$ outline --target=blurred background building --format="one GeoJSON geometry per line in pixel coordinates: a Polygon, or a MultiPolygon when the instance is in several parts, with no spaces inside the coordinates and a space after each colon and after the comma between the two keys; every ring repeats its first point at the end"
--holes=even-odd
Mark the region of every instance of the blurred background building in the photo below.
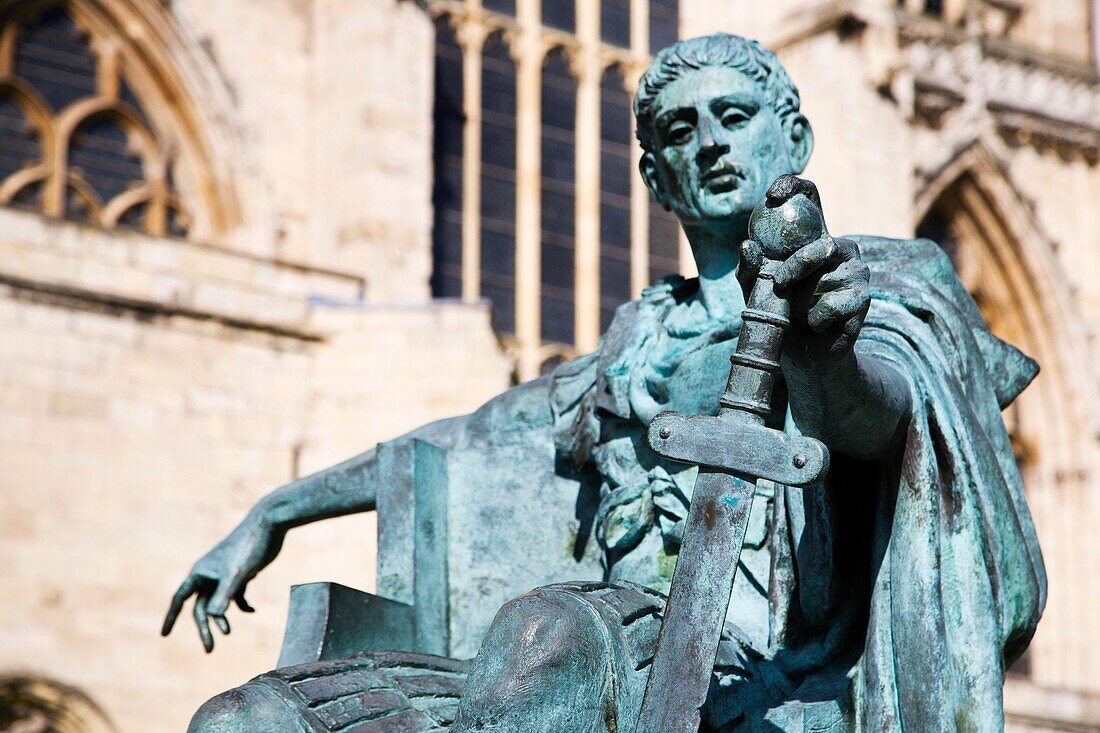
{"type": "Polygon", "coordinates": [[[1096,0],[789,0],[425,0],[0,0],[0,729],[27,731],[180,731],[200,701],[275,664],[290,583],[325,579],[373,588],[374,520],[355,516],[293,531],[279,560],[250,585],[254,616],[230,615],[236,628],[207,659],[187,623],[166,641],[156,635],[169,597],[190,566],[267,491],[432,419],[470,410],[499,391],[595,346],[615,307],[659,276],[692,269],[673,219],[650,202],[636,171],[629,97],[652,51],[679,38],[723,29],[757,38],[778,51],[798,85],[818,142],[808,175],[819,184],[832,231],[935,237],[951,255],[995,332],[1041,361],[1043,374],[1006,414],[1051,575],[1048,609],[1030,651],[1012,670],[1006,694],[1010,731],[1100,731],[1100,402],[1095,334],[1100,326],[1100,7],[1096,0]]]}

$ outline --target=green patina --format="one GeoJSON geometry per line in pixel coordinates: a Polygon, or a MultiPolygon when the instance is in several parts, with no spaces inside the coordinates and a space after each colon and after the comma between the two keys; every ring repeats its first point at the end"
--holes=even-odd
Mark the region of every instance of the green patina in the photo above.
{"type": "MultiPolygon", "coordinates": [[[[815,188],[796,178],[809,161],[814,139],[795,88],[773,54],[739,37],[722,34],[680,42],[659,53],[640,83],[635,105],[643,152],[639,171],[658,202],[678,216],[695,256],[699,278],[666,278],[620,309],[596,352],[563,365],[552,374],[503,394],[469,416],[442,421],[271,493],[229,536],[198,562],[173,601],[165,633],[189,596],[205,647],[212,648],[211,622],[226,630],[227,607],[277,554],[289,528],[341,514],[379,509],[381,593],[390,601],[364,596],[359,612],[345,591],[320,598],[290,624],[287,641],[307,642],[314,627],[341,630],[340,652],[407,646],[404,657],[375,653],[276,671],[207,702],[192,722],[192,732],[336,730],[358,720],[359,729],[555,732],[637,731],[657,632],[680,549],[698,528],[686,520],[700,470],[655,453],[646,434],[658,414],[717,415],[731,356],[748,322],[745,294],[768,276],[791,313],[766,429],[819,440],[832,454],[828,477],[803,489],[751,476],[722,479],[753,501],[742,520],[743,547],[705,700],[693,725],[704,731],[879,731],[1000,730],[1004,668],[1026,649],[1043,607],[1047,580],[1001,413],[1038,371],[1032,361],[991,335],[942,251],[931,241],[829,236],[815,188]],[[435,685],[433,696],[413,696],[402,671],[435,685]],[[389,697],[358,695],[364,688],[395,690],[389,697]],[[416,656],[427,651],[472,662],[416,656]],[[760,218],[747,238],[754,208],[760,218]]],[[[705,571],[724,569],[728,555],[695,560],[705,571]]]]}

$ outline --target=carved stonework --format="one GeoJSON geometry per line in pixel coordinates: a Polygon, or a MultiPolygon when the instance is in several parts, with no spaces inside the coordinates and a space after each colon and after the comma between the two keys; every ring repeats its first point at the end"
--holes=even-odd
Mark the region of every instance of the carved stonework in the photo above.
{"type": "Polygon", "coordinates": [[[982,117],[984,123],[997,130],[1008,144],[1055,148],[1064,157],[1080,155],[1093,163],[1100,149],[1100,78],[1091,67],[1035,55],[1009,43],[986,36],[968,37],[938,25],[902,22],[900,39],[904,50],[904,63],[913,77],[916,118],[933,129],[941,126],[947,113],[964,106],[982,117]]]}

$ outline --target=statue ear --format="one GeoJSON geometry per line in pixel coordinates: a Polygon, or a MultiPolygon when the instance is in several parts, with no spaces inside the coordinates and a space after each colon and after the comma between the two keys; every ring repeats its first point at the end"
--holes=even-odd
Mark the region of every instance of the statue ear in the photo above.
{"type": "Polygon", "coordinates": [[[668,191],[654,154],[650,152],[644,152],[639,162],[639,171],[645,183],[654,196],[657,202],[667,211],[671,211],[671,206],[668,191]]]}
{"type": "Polygon", "coordinates": [[[795,175],[802,173],[807,165],[814,145],[814,136],[808,119],[802,113],[795,113],[785,124],[791,160],[794,166],[795,175]]]}

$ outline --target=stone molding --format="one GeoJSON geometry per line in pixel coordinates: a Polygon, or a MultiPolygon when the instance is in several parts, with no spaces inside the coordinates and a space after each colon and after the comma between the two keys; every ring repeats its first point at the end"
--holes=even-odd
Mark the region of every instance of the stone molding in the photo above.
{"type": "Polygon", "coordinates": [[[965,109],[972,114],[988,115],[990,122],[1008,144],[1052,147],[1065,157],[1083,156],[1091,165],[1100,157],[1100,76],[1092,67],[1042,55],[1002,39],[963,33],[957,29],[899,14],[899,38],[903,67],[911,76],[914,88],[915,116],[935,128],[949,112],[965,109]]]}
{"type": "Polygon", "coordinates": [[[1021,679],[1017,679],[1010,676],[1006,682],[1005,691],[1005,717],[1008,730],[1096,732],[1100,727],[1100,697],[1086,693],[1060,689],[1055,690],[1041,687],[1021,679]]]}
{"type": "Polygon", "coordinates": [[[361,304],[366,286],[361,278],[281,260],[257,257],[220,247],[186,240],[156,237],[137,232],[104,229],[45,217],[35,213],[0,207],[0,284],[35,298],[61,299],[95,309],[106,308],[151,316],[182,317],[309,340],[318,338],[307,327],[313,304],[361,304]]]}

